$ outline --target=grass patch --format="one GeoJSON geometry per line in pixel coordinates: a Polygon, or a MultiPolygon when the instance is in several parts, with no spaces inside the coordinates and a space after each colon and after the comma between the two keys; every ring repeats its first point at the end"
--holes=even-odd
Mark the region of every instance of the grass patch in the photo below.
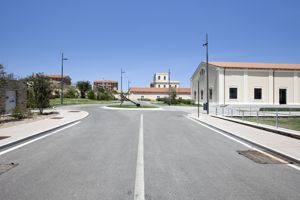
{"type": "MultiPolygon", "coordinates": [[[[117,101],[103,101],[87,99],[77,98],[64,98],[64,104],[62,105],[68,105],[85,104],[111,104],[113,102],[119,102],[117,101]]],[[[56,98],[54,99],[50,99],[50,107],[56,106],[60,106],[61,104],[61,102],[60,98],[56,98]]]]}
{"type": "MultiPolygon", "coordinates": [[[[300,131],[300,117],[279,117],[278,120],[278,126],[282,128],[285,128],[293,130],[300,131]]],[[[262,124],[274,126],[276,126],[276,124],[275,117],[259,117],[259,123],[262,124]]],[[[244,117],[244,120],[247,121],[253,122],[257,122],[257,118],[255,117],[244,117]]],[[[238,119],[243,119],[239,117],[238,117],[238,119]]]]}
{"type": "Polygon", "coordinates": [[[275,107],[272,107],[268,108],[260,108],[260,111],[273,111],[271,112],[276,111],[289,111],[293,112],[300,111],[300,108],[283,108],[279,107],[281,108],[275,107]]]}
{"type": "Polygon", "coordinates": [[[135,105],[131,105],[125,104],[121,105],[117,104],[119,105],[110,105],[107,107],[120,108],[159,108],[157,106],[145,105],[140,105],[140,107],[138,107],[135,105]]]}

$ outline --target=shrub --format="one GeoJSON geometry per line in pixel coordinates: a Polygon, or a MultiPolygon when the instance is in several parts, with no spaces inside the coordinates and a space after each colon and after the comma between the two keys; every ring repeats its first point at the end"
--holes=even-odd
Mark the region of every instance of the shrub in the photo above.
{"type": "Polygon", "coordinates": [[[76,96],[76,92],[75,88],[71,87],[70,86],[67,90],[65,95],[64,96],[64,97],[69,98],[75,98],[76,96]]]}
{"type": "Polygon", "coordinates": [[[95,98],[95,94],[91,89],[87,94],[88,99],[94,100],[95,98]]]}
{"type": "Polygon", "coordinates": [[[13,118],[20,120],[20,119],[24,119],[26,116],[24,112],[17,106],[18,107],[16,107],[12,110],[12,114],[13,118]]]}

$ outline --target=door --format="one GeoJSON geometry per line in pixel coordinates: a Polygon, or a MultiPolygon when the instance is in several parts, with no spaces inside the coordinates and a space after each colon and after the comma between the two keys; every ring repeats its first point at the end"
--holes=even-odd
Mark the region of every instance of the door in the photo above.
{"type": "Polygon", "coordinates": [[[5,112],[8,113],[12,111],[12,108],[13,110],[16,106],[16,91],[6,91],[5,104],[5,112]]]}
{"type": "Polygon", "coordinates": [[[279,89],[279,104],[286,104],[286,98],[287,94],[286,89],[279,89]]]}

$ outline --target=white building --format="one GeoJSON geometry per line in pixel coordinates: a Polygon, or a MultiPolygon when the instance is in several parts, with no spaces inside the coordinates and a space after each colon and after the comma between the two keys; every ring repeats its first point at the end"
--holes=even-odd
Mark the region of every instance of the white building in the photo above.
{"type": "MultiPolygon", "coordinates": [[[[225,62],[209,62],[209,100],[212,105],[233,104],[268,104],[273,105],[284,104],[295,105],[300,104],[300,64],[273,64],[251,63],[225,62]]],[[[192,93],[191,96],[198,103],[198,94],[200,103],[206,103],[206,62],[202,62],[198,67],[191,78],[192,93]],[[198,87],[198,80],[199,82],[199,90],[198,87]]]]}
{"type": "MultiPolygon", "coordinates": [[[[155,100],[159,98],[168,98],[169,96],[169,88],[149,88],[133,87],[135,88],[130,88],[130,99],[137,100],[149,99],[150,100],[155,100]]],[[[191,97],[191,89],[189,88],[174,88],[170,89],[171,93],[174,89],[176,92],[177,98],[188,99],[192,98],[191,97]]]]}
{"type": "Polygon", "coordinates": [[[180,82],[178,81],[174,81],[170,80],[169,82],[169,74],[167,73],[155,73],[153,77],[153,82],[150,83],[150,87],[153,88],[169,88],[169,86],[175,88],[179,88],[180,82]]]}

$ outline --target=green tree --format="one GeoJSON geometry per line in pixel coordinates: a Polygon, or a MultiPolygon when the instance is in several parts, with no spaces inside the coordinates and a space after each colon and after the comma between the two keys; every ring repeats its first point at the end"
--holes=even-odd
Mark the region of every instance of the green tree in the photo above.
{"type": "Polygon", "coordinates": [[[87,94],[88,99],[94,100],[95,98],[95,94],[91,89],[87,94]]]}
{"type": "Polygon", "coordinates": [[[81,98],[85,98],[86,96],[86,92],[90,90],[91,89],[91,85],[89,81],[78,81],[76,85],[77,88],[79,89],[81,98]]]}
{"type": "Polygon", "coordinates": [[[39,109],[41,115],[43,112],[44,108],[45,108],[49,107],[49,103],[51,95],[51,87],[49,79],[42,74],[40,73],[35,75],[34,75],[27,78],[27,84],[29,92],[30,93],[32,92],[31,96],[30,94],[29,97],[32,102],[33,100],[32,104],[39,109]]]}
{"type": "Polygon", "coordinates": [[[64,96],[67,98],[75,98],[76,96],[76,89],[72,86],[70,87],[68,87],[66,91],[66,94],[64,96]]]}

